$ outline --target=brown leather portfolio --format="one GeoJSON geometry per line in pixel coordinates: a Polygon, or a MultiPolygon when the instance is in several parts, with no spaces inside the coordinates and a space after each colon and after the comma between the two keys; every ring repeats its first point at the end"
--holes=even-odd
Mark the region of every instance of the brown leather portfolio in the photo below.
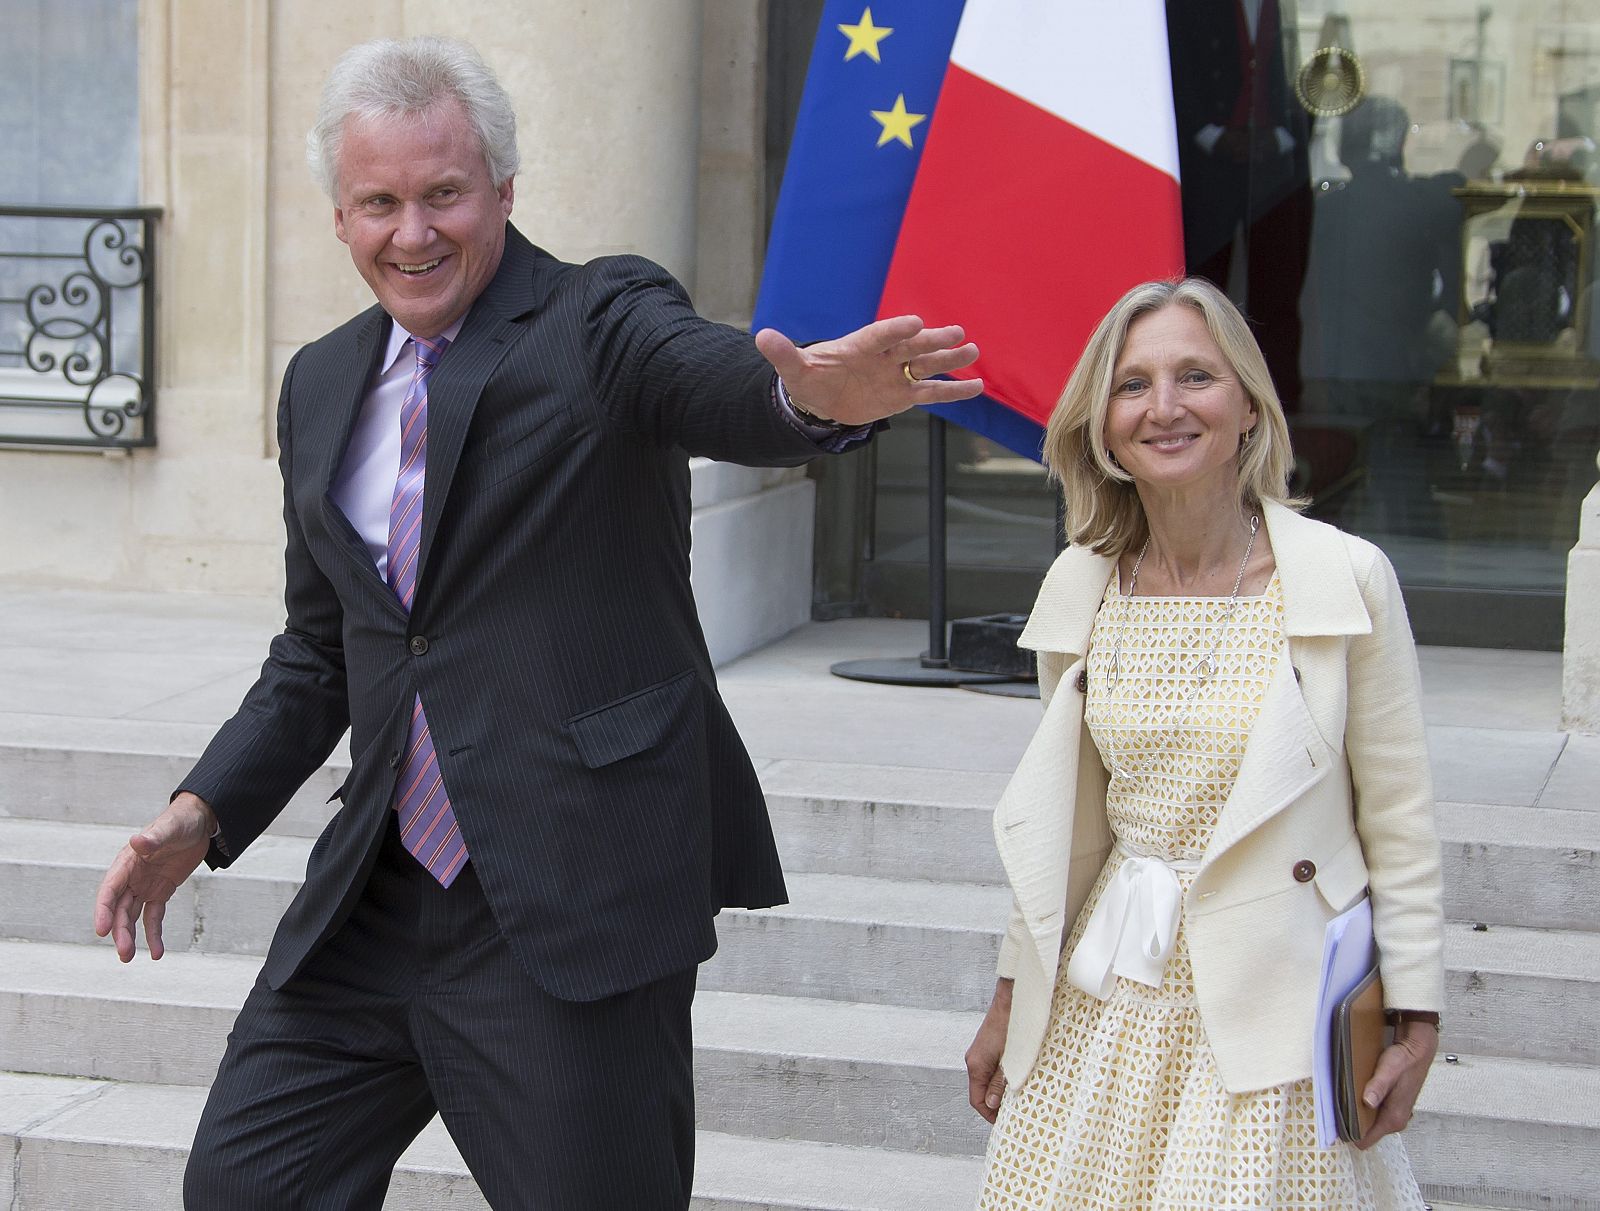
{"type": "Polygon", "coordinates": [[[1384,1007],[1382,983],[1376,967],[1338,1004],[1335,1016],[1332,1056],[1335,1079],[1335,1116],[1340,1140],[1353,1142],[1360,1139],[1373,1124],[1378,1112],[1363,1101],[1362,1093],[1375,1072],[1379,1057],[1388,1042],[1388,1029],[1384,1007]]]}

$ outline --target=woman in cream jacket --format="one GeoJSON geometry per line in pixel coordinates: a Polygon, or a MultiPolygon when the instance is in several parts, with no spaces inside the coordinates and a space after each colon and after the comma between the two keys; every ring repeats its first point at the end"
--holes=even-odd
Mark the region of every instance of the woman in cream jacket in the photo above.
{"type": "Polygon", "coordinates": [[[1045,451],[1065,491],[1071,544],[1049,571],[1021,642],[1037,652],[1044,717],[995,812],[994,834],[1015,895],[993,1003],[967,1057],[972,1106],[995,1126],[981,1206],[988,1209],[1201,1206],[1423,1207],[1399,1139],[1436,1049],[1442,978],[1439,859],[1413,644],[1394,571],[1376,546],[1300,515],[1284,491],[1290,461],[1287,427],[1260,352],[1236,308],[1208,282],[1137,286],[1101,321],[1050,422],[1045,451]],[[1369,889],[1385,999],[1399,1026],[1364,1097],[1380,1109],[1376,1126],[1358,1145],[1316,1150],[1311,1114],[1312,1029],[1325,925],[1369,889]]]}

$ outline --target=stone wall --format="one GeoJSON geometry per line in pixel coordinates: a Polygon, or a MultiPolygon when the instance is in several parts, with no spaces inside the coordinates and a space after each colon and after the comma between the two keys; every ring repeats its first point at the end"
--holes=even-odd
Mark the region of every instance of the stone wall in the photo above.
{"type": "MultiPolygon", "coordinates": [[[[748,322],[762,244],[763,5],[729,0],[617,0],[599,8],[553,0],[349,0],[143,0],[140,11],[141,201],[164,208],[158,242],[157,448],[124,454],[0,449],[0,577],[10,583],[276,594],[280,586],[282,540],[274,441],[277,382],[293,351],[372,301],[333,230],[331,202],[315,187],[304,164],[304,141],[324,75],[344,48],[371,37],[439,33],[472,41],[499,74],[517,103],[522,157],[514,221],[535,242],[569,261],[624,251],[648,255],[680,277],[714,319],[748,322]]],[[[695,491],[717,511],[715,523],[696,524],[695,583],[715,582],[726,635],[711,642],[724,658],[781,633],[809,616],[811,493],[799,471],[731,478],[697,465],[695,491]],[[782,575],[750,566],[740,518],[747,509],[755,532],[793,534],[782,575]]]]}

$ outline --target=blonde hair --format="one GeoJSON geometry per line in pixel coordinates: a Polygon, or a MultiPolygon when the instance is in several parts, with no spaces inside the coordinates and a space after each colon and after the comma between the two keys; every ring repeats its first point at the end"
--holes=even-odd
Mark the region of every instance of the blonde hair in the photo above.
{"type": "Polygon", "coordinates": [[[1189,306],[1202,317],[1211,336],[1234,370],[1255,410],[1258,422],[1240,448],[1238,479],[1242,506],[1270,500],[1298,510],[1305,502],[1289,495],[1287,484],[1293,464],[1287,423],[1263,356],[1242,314],[1221,290],[1205,279],[1192,277],[1143,283],[1129,290],[1111,309],[1094,330],[1048,422],[1043,449],[1051,475],[1061,483],[1069,542],[1100,554],[1119,555],[1145,537],[1148,525],[1132,477],[1111,460],[1103,439],[1115,371],[1132,322],[1171,305],[1189,306]]]}

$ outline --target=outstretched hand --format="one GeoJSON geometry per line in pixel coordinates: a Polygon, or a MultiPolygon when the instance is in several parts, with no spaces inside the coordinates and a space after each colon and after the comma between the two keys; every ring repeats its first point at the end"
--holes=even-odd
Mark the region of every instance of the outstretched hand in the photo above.
{"type": "Polygon", "coordinates": [[[791,397],[808,413],[847,425],[864,425],[920,405],[946,403],[974,397],[984,389],[982,379],[945,380],[934,377],[970,366],[979,357],[976,345],[966,341],[961,326],[926,328],[917,316],[900,316],[874,322],[840,338],[800,347],[773,328],[763,329],[755,335],[757,347],[777,371],[791,397]]]}
{"type": "Polygon", "coordinates": [[[113,861],[98,891],[94,916],[95,933],[101,937],[111,934],[119,957],[124,964],[134,958],[138,922],[142,916],[150,958],[159,959],[163,956],[162,922],[168,900],[206,856],[215,819],[210,807],[197,796],[186,792],[178,795],[160,816],[128,842],[113,861]]]}

